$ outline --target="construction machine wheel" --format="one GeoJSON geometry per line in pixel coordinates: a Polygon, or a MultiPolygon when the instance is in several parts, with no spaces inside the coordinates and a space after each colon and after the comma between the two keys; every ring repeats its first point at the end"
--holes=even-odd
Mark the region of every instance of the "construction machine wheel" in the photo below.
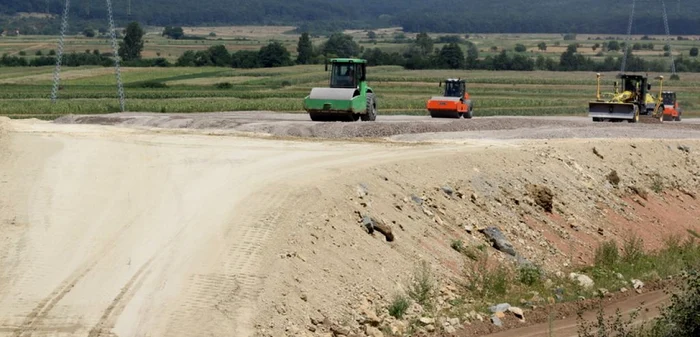
{"type": "Polygon", "coordinates": [[[465,119],[471,119],[473,116],[473,108],[470,106],[468,111],[462,114],[465,119]]]}
{"type": "Polygon", "coordinates": [[[604,119],[599,117],[593,117],[592,120],[594,122],[603,122],[604,119]]]}
{"type": "Polygon", "coordinates": [[[361,120],[364,121],[375,121],[376,119],[377,114],[376,107],[376,102],[373,94],[371,93],[367,93],[366,95],[367,99],[366,104],[366,113],[361,115],[360,116],[361,120]]]}
{"type": "Polygon", "coordinates": [[[635,113],[633,119],[628,120],[629,123],[638,123],[640,120],[640,116],[639,109],[636,105],[634,108],[635,113]]]}
{"type": "Polygon", "coordinates": [[[432,110],[431,109],[430,114],[432,118],[452,118],[457,119],[461,117],[461,113],[454,111],[438,111],[432,110]]]}

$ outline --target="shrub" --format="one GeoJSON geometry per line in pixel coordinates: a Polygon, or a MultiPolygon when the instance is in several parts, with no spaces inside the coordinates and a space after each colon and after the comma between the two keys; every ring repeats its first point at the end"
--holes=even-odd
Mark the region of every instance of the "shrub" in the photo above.
{"type": "Polygon", "coordinates": [[[534,265],[528,264],[519,268],[518,273],[518,278],[521,283],[528,286],[532,286],[536,284],[540,281],[542,273],[540,269],[534,265]]]}
{"type": "Polygon", "coordinates": [[[601,244],[596,248],[594,261],[596,266],[607,269],[613,267],[620,259],[618,247],[615,241],[610,240],[601,244]]]}
{"type": "Polygon", "coordinates": [[[145,88],[166,88],[168,87],[165,83],[161,82],[153,81],[147,81],[140,84],[140,87],[145,88]]]}
{"type": "Polygon", "coordinates": [[[398,319],[402,319],[404,315],[407,311],[410,306],[411,302],[410,298],[400,294],[394,295],[394,297],[388,309],[390,315],[398,319]]]}
{"type": "Polygon", "coordinates": [[[423,261],[414,273],[413,279],[408,288],[408,295],[419,304],[428,309],[432,307],[432,301],[435,289],[435,285],[430,267],[427,262],[423,261]]]}
{"type": "Polygon", "coordinates": [[[214,84],[217,89],[230,89],[234,86],[229,82],[223,82],[221,83],[214,84]]]}

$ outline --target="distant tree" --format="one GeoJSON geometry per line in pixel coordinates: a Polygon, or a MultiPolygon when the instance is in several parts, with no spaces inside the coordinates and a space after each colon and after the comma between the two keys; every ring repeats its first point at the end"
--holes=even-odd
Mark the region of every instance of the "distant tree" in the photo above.
{"type": "Polygon", "coordinates": [[[478,49],[473,43],[468,43],[467,53],[466,60],[466,67],[470,69],[473,69],[478,67],[479,50],[478,49]]]}
{"type": "Polygon", "coordinates": [[[100,51],[98,49],[94,49],[93,51],[93,55],[100,55],[100,51]]]}
{"type": "Polygon", "coordinates": [[[181,38],[184,37],[184,32],[182,27],[176,27],[166,26],[162,32],[162,36],[165,36],[176,40],[181,38]]]}
{"type": "Polygon", "coordinates": [[[89,28],[87,28],[83,31],[83,35],[89,38],[95,37],[95,35],[96,35],[94,30],[89,28]]]}
{"type": "Polygon", "coordinates": [[[129,61],[133,60],[140,59],[144,44],[143,39],[144,31],[137,22],[132,22],[127,26],[125,35],[122,42],[120,44],[118,53],[121,58],[125,61],[129,61]]]}
{"type": "Polygon", "coordinates": [[[360,54],[360,47],[358,43],[353,40],[352,36],[340,33],[333,33],[329,38],[323,45],[321,49],[323,55],[328,56],[334,55],[338,57],[352,57],[356,56],[360,54]]]}
{"type": "Polygon", "coordinates": [[[260,63],[264,67],[272,67],[287,66],[292,64],[291,57],[289,51],[279,42],[275,41],[260,49],[259,54],[260,63]]]}
{"type": "Polygon", "coordinates": [[[497,46],[493,46],[489,49],[493,52],[494,52],[498,51],[498,47],[497,46]]]}
{"type": "Polygon", "coordinates": [[[55,56],[56,54],[55,50],[51,49],[50,51],[49,49],[48,55],[51,56],[55,56]]]}
{"type": "Polygon", "coordinates": [[[527,49],[525,45],[521,44],[516,44],[514,48],[515,51],[518,52],[525,52],[527,49]]]}
{"type": "Polygon", "coordinates": [[[35,54],[37,56],[42,56],[43,54],[41,50],[37,50],[35,54]]]}
{"type": "Polygon", "coordinates": [[[419,48],[422,54],[423,55],[427,55],[431,53],[432,52],[434,43],[427,33],[423,32],[417,34],[415,43],[419,48]]]}
{"type": "Polygon", "coordinates": [[[178,58],[176,62],[176,66],[187,67],[194,67],[195,65],[196,55],[195,57],[195,52],[191,50],[187,50],[189,51],[186,51],[178,58]]]}
{"type": "Polygon", "coordinates": [[[577,36],[576,34],[570,33],[569,34],[565,34],[563,37],[564,40],[567,41],[572,40],[576,40],[577,36]]]}
{"type": "Polygon", "coordinates": [[[620,49],[620,45],[618,41],[612,40],[607,43],[607,50],[612,51],[619,51],[620,49]]]}
{"type": "Polygon", "coordinates": [[[227,49],[226,49],[224,45],[214,45],[207,49],[211,61],[209,63],[215,66],[222,67],[227,67],[231,65],[231,56],[227,49]]]}
{"type": "Polygon", "coordinates": [[[375,40],[377,37],[376,33],[374,31],[370,31],[367,33],[367,37],[371,40],[375,40]]]}
{"type": "Polygon", "coordinates": [[[697,47],[694,47],[690,49],[690,56],[693,57],[697,57],[699,53],[699,51],[697,47]]]}
{"type": "Polygon", "coordinates": [[[298,42],[297,49],[298,55],[296,61],[297,64],[308,64],[312,62],[313,58],[313,45],[308,33],[304,32],[300,37],[298,42]]]}
{"type": "Polygon", "coordinates": [[[640,50],[642,49],[642,45],[639,43],[634,43],[632,47],[633,50],[640,50]]]}
{"type": "Polygon", "coordinates": [[[663,51],[669,52],[667,51],[670,51],[670,44],[666,44],[665,46],[664,44],[663,51]]]}
{"type": "Polygon", "coordinates": [[[595,51],[600,47],[600,43],[596,43],[592,46],[592,50],[595,51]]]}
{"type": "Polygon", "coordinates": [[[99,35],[100,34],[102,34],[103,35],[108,33],[108,31],[105,27],[102,27],[98,28],[99,35]]]}
{"type": "Polygon", "coordinates": [[[538,49],[541,51],[546,51],[547,49],[547,44],[544,42],[540,42],[538,45],[538,49]]]}
{"type": "Polygon", "coordinates": [[[439,54],[438,58],[440,64],[448,68],[453,69],[459,69],[464,68],[465,62],[465,57],[463,52],[459,45],[455,43],[451,43],[442,47],[439,54]]]}
{"type": "Polygon", "coordinates": [[[212,32],[209,33],[209,37],[216,37],[217,35],[216,33],[212,31],[212,32]]]}

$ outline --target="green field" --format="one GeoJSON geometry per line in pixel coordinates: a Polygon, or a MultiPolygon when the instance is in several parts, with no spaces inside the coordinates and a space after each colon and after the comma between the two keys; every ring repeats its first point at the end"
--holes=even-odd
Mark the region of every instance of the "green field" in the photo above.
{"type": "MultiPolygon", "coordinates": [[[[225,68],[124,68],[122,72],[128,111],[143,112],[196,112],[262,110],[289,112],[302,112],[302,100],[312,87],[328,85],[323,65],[244,70],[225,68]],[[164,88],[149,87],[154,83],[166,84],[164,88]],[[217,87],[218,83],[231,83],[227,88],[217,87]]],[[[507,72],[433,70],[410,71],[392,65],[368,68],[368,80],[377,93],[379,114],[398,114],[427,115],[424,104],[430,97],[442,93],[437,82],[448,77],[467,78],[469,90],[475,102],[475,115],[586,115],[587,102],[595,97],[595,74],[584,72],[507,72]]],[[[119,112],[119,107],[116,92],[116,83],[112,68],[93,67],[63,68],[58,103],[52,104],[50,100],[53,67],[37,68],[0,68],[0,114],[16,118],[32,117],[50,119],[66,114],[89,114],[119,112]]],[[[700,103],[700,74],[682,74],[682,81],[667,82],[665,89],[677,91],[686,116],[695,115],[700,103]]],[[[605,89],[611,90],[615,74],[605,74],[605,89]]]]}

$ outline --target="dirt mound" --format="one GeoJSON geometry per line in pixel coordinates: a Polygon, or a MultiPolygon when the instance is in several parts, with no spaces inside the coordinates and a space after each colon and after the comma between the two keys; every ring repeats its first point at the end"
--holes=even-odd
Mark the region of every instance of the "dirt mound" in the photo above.
{"type": "MultiPolygon", "coordinates": [[[[697,141],[591,141],[569,141],[529,142],[521,145],[457,150],[452,154],[426,153],[424,158],[358,169],[329,180],[319,179],[315,187],[302,192],[290,217],[298,220],[291,224],[294,233],[278,241],[279,256],[269,260],[269,270],[276,274],[266,280],[266,288],[282,290],[281,295],[268,290],[262,295],[266,302],[260,314],[257,327],[260,336],[300,335],[321,336],[341,326],[344,332],[366,334],[368,309],[376,314],[378,327],[388,330],[411,323],[406,320],[399,322],[387,313],[395,294],[405,294],[411,278],[421,261],[427,262],[435,276],[435,287],[438,309],[450,311],[459,282],[470,263],[463,252],[492,245],[484,230],[497,227],[516,253],[488,248],[488,253],[495,263],[512,265],[524,260],[540,266],[549,273],[566,272],[573,266],[592,263],[594,248],[604,240],[621,241],[632,233],[639,235],[648,249],[658,248],[669,234],[686,234],[686,229],[700,227],[700,202],[676,189],[682,185],[693,191],[700,187],[700,159],[693,149],[700,145],[697,141]],[[370,234],[358,213],[380,217],[392,228],[393,240],[388,243],[383,235],[370,234]],[[644,186],[651,190],[642,205],[631,190],[644,186]],[[612,169],[619,172],[617,186],[607,180],[612,169]],[[679,145],[689,146],[690,153],[680,149],[679,145]],[[592,152],[595,146],[605,159],[592,152]]],[[[409,315],[408,320],[421,318],[422,309],[409,315]]],[[[463,314],[459,321],[475,321],[474,316],[463,314]]],[[[450,319],[425,311],[437,321],[450,319]]]]}

